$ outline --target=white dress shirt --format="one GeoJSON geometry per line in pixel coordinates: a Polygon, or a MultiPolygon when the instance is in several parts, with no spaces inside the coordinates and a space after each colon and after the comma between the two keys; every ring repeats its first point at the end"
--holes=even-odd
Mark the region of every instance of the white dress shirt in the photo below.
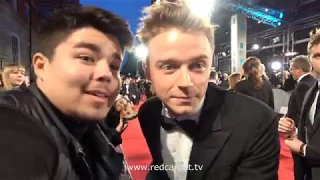
{"type": "MultiPolygon", "coordinates": [[[[185,180],[187,177],[188,167],[190,154],[192,149],[193,141],[182,129],[178,127],[171,131],[167,131],[161,127],[160,132],[160,137],[162,150],[161,150],[163,161],[165,166],[172,169],[165,169],[168,175],[171,180],[185,180]]],[[[180,116],[173,119],[180,120],[194,120],[198,122],[202,110],[203,100],[199,109],[194,115],[190,116],[180,116]]],[[[168,112],[168,109],[163,105],[162,111],[162,115],[166,117],[171,118],[168,112]]]]}

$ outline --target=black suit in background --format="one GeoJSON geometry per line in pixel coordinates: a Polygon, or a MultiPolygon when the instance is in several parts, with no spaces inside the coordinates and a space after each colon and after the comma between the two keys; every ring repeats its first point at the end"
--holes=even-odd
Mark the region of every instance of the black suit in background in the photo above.
{"type": "Polygon", "coordinates": [[[315,101],[316,93],[318,90],[318,83],[317,83],[306,93],[302,108],[300,121],[298,127],[298,139],[302,141],[307,144],[306,150],[306,155],[303,159],[305,164],[302,167],[304,171],[306,174],[306,180],[319,180],[320,178],[320,140],[319,142],[320,136],[320,113],[316,114],[314,119],[314,123],[312,124],[311,124],[309,116],[310,110],[313,102],[315,101]],[[308,144],[306,141],[306,139],[308,139],[308,144]]]}
{"type": "Polygon", "coordinates": [[[314,79],[311,75],[307,75],[301,79],[299,83],[297,83],[296,87],[292,93],[289,100],[287,116],[295,121],[296,126],[298,126],[300,119],[302,106],[304,98],[307,92],[317,81],[318,80],[314,79]]]}
{"type": "MultiPolygon", "coordinates": [[[[187,175],[187,180],[278,180],[278,174],[277,176],[280,148],[277,128],[278,120],[274,111],[264,104],[252,98],[236,93],[222,90],[214,85],[209,84],[201,114],[197,128],[198,132],[193,141],[192,151],[190,155],[189,164],[203,165],[202,171],[189,171],[187,175]]],[[[158,98],[154,97],[145,102],[141,107],[138,115],[141,127],[145,138],[152,156],[152,165],[159,165],[163,164],[161,148],[167,148],[162,146],[160,140],[160,135],[161,121],[165,118],[161,115],[162,103],[158,98]]],[[[168,180],[167,172],[163,171],[149,171],[147,178],[149,180],[168,180]]]]}
{"type": "Polygon", "coordinates": [[[241,93],[255,98],[267,104],[270,108],[274,109],[274,98],[272,88],[272,84],[267,80],[263,80],[262,88],[261,89],[257,89],[253,86],[255,86],[255,84],[252,79],[246,79],[237,83],[236,86],[235,91],[241,93]]]}
{"type": "MultiPolygon", "coordinates": [[[[289,100],[287,116],[295,121],[296,126],[298,126],[300,121],[302,107],[304,98],[307,92],[317,81],[311,75],[307,75],[301,79],[292,93],[289,100]]],[[[305,172],[304,171],[304,167],[302,166],[305,166],[302,158],[300,155],[293,153],[294,165],[294,172],[295,180],[303,180],[305,172]]]]}

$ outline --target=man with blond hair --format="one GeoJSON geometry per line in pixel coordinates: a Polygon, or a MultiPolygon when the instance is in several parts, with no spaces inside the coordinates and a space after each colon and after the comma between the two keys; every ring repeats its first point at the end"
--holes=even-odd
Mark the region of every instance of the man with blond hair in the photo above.
{"type": "MultiPolygon", "coordinates": [[[[279,131],[289,137],[285,142],[291,151],[297,154],[300,154],[300,160],[296,158],[295,161],[295,171],[299,173],[299,177],[294,178],[297,180],[316,180],[320,179],[320,144],[319,140],[320,136],[320,132],[319,128],[320,124],[320,116],[319,79],[308,91],[305,95],[300,112],[300,117],[293,117],[281,118],[279,122],[279,131]]],[[[311,36],[308,45],[308,52],[309,58],[315,74],[318,79],[320,76],[320,28],[315,31],[311,32],[311,36]]],[[[310,70],[310,66],[306,65],[305,71],[310,70]]]]}
{"type": "Polygon", "coordinates": [[[210,19],[198,16],[192,12],[187,3],[183,2],[161,1],[145,9],[138,35],[141,41],[148,47],[149,53],[144,63],[146,75],[152,82],[156,97],[148,99],[141,107],[139,111],[139,121],[153,159],[151,168],[147,176],[147,180],[200,180],[204,179],[209,180],[277,180],[277,175],[279,152],[279,141],[276,114],[265,105],[249,97],[224,90],[210,83],[209,79],[214,51],[214,37],[215,27],[210,24],[210,19]]]}

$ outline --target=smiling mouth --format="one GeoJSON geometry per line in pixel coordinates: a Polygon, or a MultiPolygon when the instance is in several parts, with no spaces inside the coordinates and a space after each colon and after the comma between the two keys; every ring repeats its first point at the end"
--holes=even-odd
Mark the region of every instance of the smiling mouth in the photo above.
{"type": "Polygon", "coordinates": [[[107,93],[98,91],[87,91],[86,93],[93,96],[105,99],[107,99],[109,96],[107,93]]]}

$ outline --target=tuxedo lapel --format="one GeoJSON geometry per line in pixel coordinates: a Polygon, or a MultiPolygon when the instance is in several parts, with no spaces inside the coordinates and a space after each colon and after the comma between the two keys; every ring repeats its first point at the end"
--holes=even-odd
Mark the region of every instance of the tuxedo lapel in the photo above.
{"type": "MultiPolygon", "coordinates": [[[[310,121],[309,115],[311,107],[314,101],[316,94],[317,88],[318,90],[317,83],[316,85],[312,87],[312,88],[308,93],[310,94],[306,94],[306,98],[304,102],[302,107],[302,111],[300,121],[301,124],[298,126],[303,128],[301,129],[304,129],[305,125],[311,123],[305,121],[310,121]]],[[[313,134],[314,131],[316,126],[316,119],[319,118],[319,114],[318,116],[314,118],[314,125],[307,126],[310,132],[308,133],[313,134]]],[[[304,134],[301,135],[304,136],[304,134]]],[[[304,131],[303,133],[305,133],[304,131]]]]}
{"type": "Polygon", "coordinates": [[[151,148],[151,152],[153,156],[155,162],[154,163],[158,164],[162,164],[163,162],[163,160],[161,152],[162,149],[161,144],[161,138],[160,134],[161,122],[163,120],[163,116],[161,114],[162,105],[160,100],[158,98],[154,98],[156,102],[154,107],[150,114],[148,116],[150,119],[150,129],[148,130],[150,134],[148,137],[152,138],[150,143],[152,143],[151,148]]]}
{"type": "Polygon", "coordinates": [[[205,174],[220,152],[230,135],[231,131],[224,128],[224,115],[222,111],[221,112],[225,100],[225,96],[227,92],[214,87],[209,86],[207,92],[205,101],[202,112],[200,118],[198,127],[198,133],[194,139],[192,150],[190,155],[189,164],[195,167],[194,165],[198,165],[202,166],[202,169],[198,171],[189,171],[187,178],[188,180],[199,179],[204,179],[205,174]]]}

